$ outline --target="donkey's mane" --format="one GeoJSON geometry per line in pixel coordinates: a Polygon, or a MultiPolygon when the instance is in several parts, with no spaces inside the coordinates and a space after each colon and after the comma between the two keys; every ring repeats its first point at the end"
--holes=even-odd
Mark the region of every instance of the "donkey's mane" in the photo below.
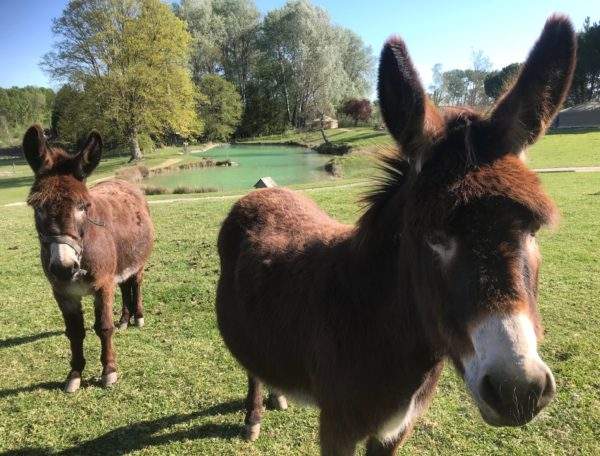
{"type": "Polygon", "coordinates": [[[414,165],[405,158],[400,148],[391,153],[380,153],[377,158],[379,175],[375,179],[376,185],[361,199],[366,208],[358,223],[358,240],[360,244],[375,236],[390,239],[388,233],[401,234],[401,222],[406,212],[413,210],[406,206],[408,190],[416,184],[415,192],[424,196],[416,203],[429,209],[422,211],[419,225],[423,228],[441,228],[455,208],[468,204],[477,199],[487,197],[501,197],[509,199],[530,211],[540,225],[553,224],[558,219],[555,206],[543,190],[536,174],[532,171],[515,155],[498,157],[483,150],[477,150],[477,144],[470,134],[471,125],[486,121],[485,117],[467,108],[449,108],[443,111],[444,126],[431,140],[429,151],[422,151],[431,161],[421,173],[416,172],[414,165]],[[444,147],[437,150],[436,145],[442,142],[444,147]]]}

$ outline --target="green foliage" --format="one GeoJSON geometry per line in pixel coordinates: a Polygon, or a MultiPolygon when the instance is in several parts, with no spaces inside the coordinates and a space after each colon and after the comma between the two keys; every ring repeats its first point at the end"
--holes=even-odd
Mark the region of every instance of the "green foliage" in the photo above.
{"type": "Polygon", "coordinates": [[[493,71],[486,76],[484,82],[485,93],[489,97],[495,100],[499,98],[508,88],[517,76],[521,67],[521,63],[513,63],[497,71],[493,71]]]}
{"type": "Polygon", "coordinates": [[[570,105],[583,103],[591,100],[600,101],[600,22],[591,23],[589,16],[585,21],[582,29],[578,34],[577,64],[571,91],[567,101],[570,105]]]}
{"type": "Polygon", "coordinates": [[[221,77],[216,75],[206,75],[200,81],[199,88],[204,98],[200,103],[200,115],[205,123],[204,136],[207,140],[214,141],[228,141],[238,125],[242,114],[242,105],[240,97],[234,85],[221,77]]]}
{"type": "Polygon", "coordinates": [[[438,63],[432,67],[432,84],[428,87],[430,97],[436,105],[463,105],[476,107],[488,105],[490,101],[489,95],[485,94],[484,81],[491,69],[491,63],[488,57],[480,50],[472,52],[472,68],[466,69],[453,69],[442,73],[442,65],[438,63]]]}
{"type": "Polygon", "coordinates": [[[60,108],[64,114],[58,122],[58,130],[71,142],[84,130],[95,127],[116,142],[128,143],[133,157],[139,152],[139,134],[159,136],[172,133],[185,137],[201,133],[201,125],[196,114],[197,93],[187,69],[191,42],[185,23],[176,17],[167,5],[158,0],[71,0],[59,18],[54,21],[53,32],[58,39],[54,51],[45,55],[42,64],[53,79],[67,81],[76,95],[71,102],[66,101],[60,108]]]}
{"type": "Polygon", "coordinates": [[[221,74],[236,86],[244,104],[244,112],[241,125],[237,132],[237,136],[251,136],[284,131],[288,126],[301,127],[323,116],[332,114],[344,98],[368,96],[370,90],[374,60],[370,50],[355,33],[333,24],[325,11],[306,0],[290,1],[281,8],[270,11],[262,21],[254,3],[248,0],[184,0],[174,8],[179,16],[186,19],[194,39],[192,63],[195,80],[199,81],[205,74],[221,74]]]}
{"type": "Polygon", "coordinates": [[[24,132],[32,123],[38,123],[49,128],[51,121],[51,110],[55,95],[51,89],[31,86],[21,88],[15,87],[6,89],[0,88],[0,147],[7,146],[14,146],[20,144],[24,132]]]}

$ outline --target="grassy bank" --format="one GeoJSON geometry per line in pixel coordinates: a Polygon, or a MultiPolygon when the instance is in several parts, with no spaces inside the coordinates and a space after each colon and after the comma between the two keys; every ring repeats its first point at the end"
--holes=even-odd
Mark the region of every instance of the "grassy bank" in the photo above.
{"type": "MultiPolygon", "coordinates": [[[[293,404],[288,412],[267,412],[260,440],[250,445],[239,438],[243,416],[242,403],[245,392],[245,376],[225,348],[217,331],[214,313],[215,287],[219,269],[215,243],[219,225],[237,196],[221,196],[150,205],[157,232],[156,248],[148,265],[144,291],[147,327],[118,333],[115,340],[121,379],[112,391],[99,388],[99,342],[92,329],[93,312],[90,298],[85,300],[87,334],[85,352],[88,362],[82,389],[70,397],[59,391],[68,369],[69,349],[61,317],[41,271],[31,210],[26,207],[11,207],[0,210],[0,251],[5,253],[0,265],[0,353],[3,369],[0,378],[0,454],[39,455],[60,452],[65,455],[164,454],[237,455],[318,455],[317,411],[293,404]]],[[[457,375],[449,367],[445,372],[436,398],[401,454],[447,454],[584,455],[600,453],[600,385],[598,377],[600,328],[600,290],[598,253],[600,249],[600,173],[542,175],[542,180],[559,205],[564,218],[557,232],[541,232],[540,242],[544,259],[541,274],[540,310],[546,325],[546,337],[540,351],[557,376],[558,396],[537,420],[521,429],[493,428],[484,425],[457,375]]],[[[329,213],[348,223],[360,216],[357,200],[366,187],[349,185],[305,190],[329,213]]]]}

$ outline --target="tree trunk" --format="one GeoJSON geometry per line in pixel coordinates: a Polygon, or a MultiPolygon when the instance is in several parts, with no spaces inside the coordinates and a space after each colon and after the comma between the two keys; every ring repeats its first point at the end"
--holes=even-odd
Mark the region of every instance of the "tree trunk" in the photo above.
{"type": "Polygon", "coordinates": [[[331,144],[326,136],[324,126],[324,117],[323,113],[320,117],[321,132],[323,139],[324,140],[326,144],[331,144]]]}
{"type": "Polygon", "coordinates": [[[129,162],[141,160],[143,156],[139,145],[138,136],[138,132],[136,128],[132,128],[130,132],[128,140],[129,140],[130,159],[129,162]]]}

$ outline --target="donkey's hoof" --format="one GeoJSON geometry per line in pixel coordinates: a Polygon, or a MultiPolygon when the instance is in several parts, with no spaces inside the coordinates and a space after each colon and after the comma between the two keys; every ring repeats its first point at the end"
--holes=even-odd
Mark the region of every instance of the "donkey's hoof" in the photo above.
{"type": "Polygon", "coordinates": [[[117,329],[121,331],[127,329],[128,327],[128,322],[124,321],[120,321],[122,322],[119,322],[117,329]]]}
{"type": "Polygon", "coordinates": [[[117,382],[117,372],[113,372],[106,374],[102,375],[101,380],[103,386],[105,387],[109,387],[113,385],[117,382]]]}
{"type": "Polygon", "coordinates": [[[78,377],[72,377],[68,378],[64,388],[65,393],[73,393],[77,391],[80,387],[81,382],[81,378],[77,376],[78,377]]]}
{"type": "Polygon", "coordinates": [[[141,318],[134,318],[135,325],[140,328],[144,327],[145,322],[144,321],[144,317],[139,317],[141,318]]]}
{"type": "Polygon", "coordinates": [[[244,426],[243,435],[244,440],[251,442],[253,442],[257,440],[260,434],[260,430],[261,426],[259,422],[258,424],[252,424],[246,425],[244,426]]]}
{"type": "Polygon", "coordinates": [[[285,396],[283,395],[270,394],[268,398],[268,405],[270,409],[275,410],[287,410],[288,406],[287,400],[285,396]]]}

